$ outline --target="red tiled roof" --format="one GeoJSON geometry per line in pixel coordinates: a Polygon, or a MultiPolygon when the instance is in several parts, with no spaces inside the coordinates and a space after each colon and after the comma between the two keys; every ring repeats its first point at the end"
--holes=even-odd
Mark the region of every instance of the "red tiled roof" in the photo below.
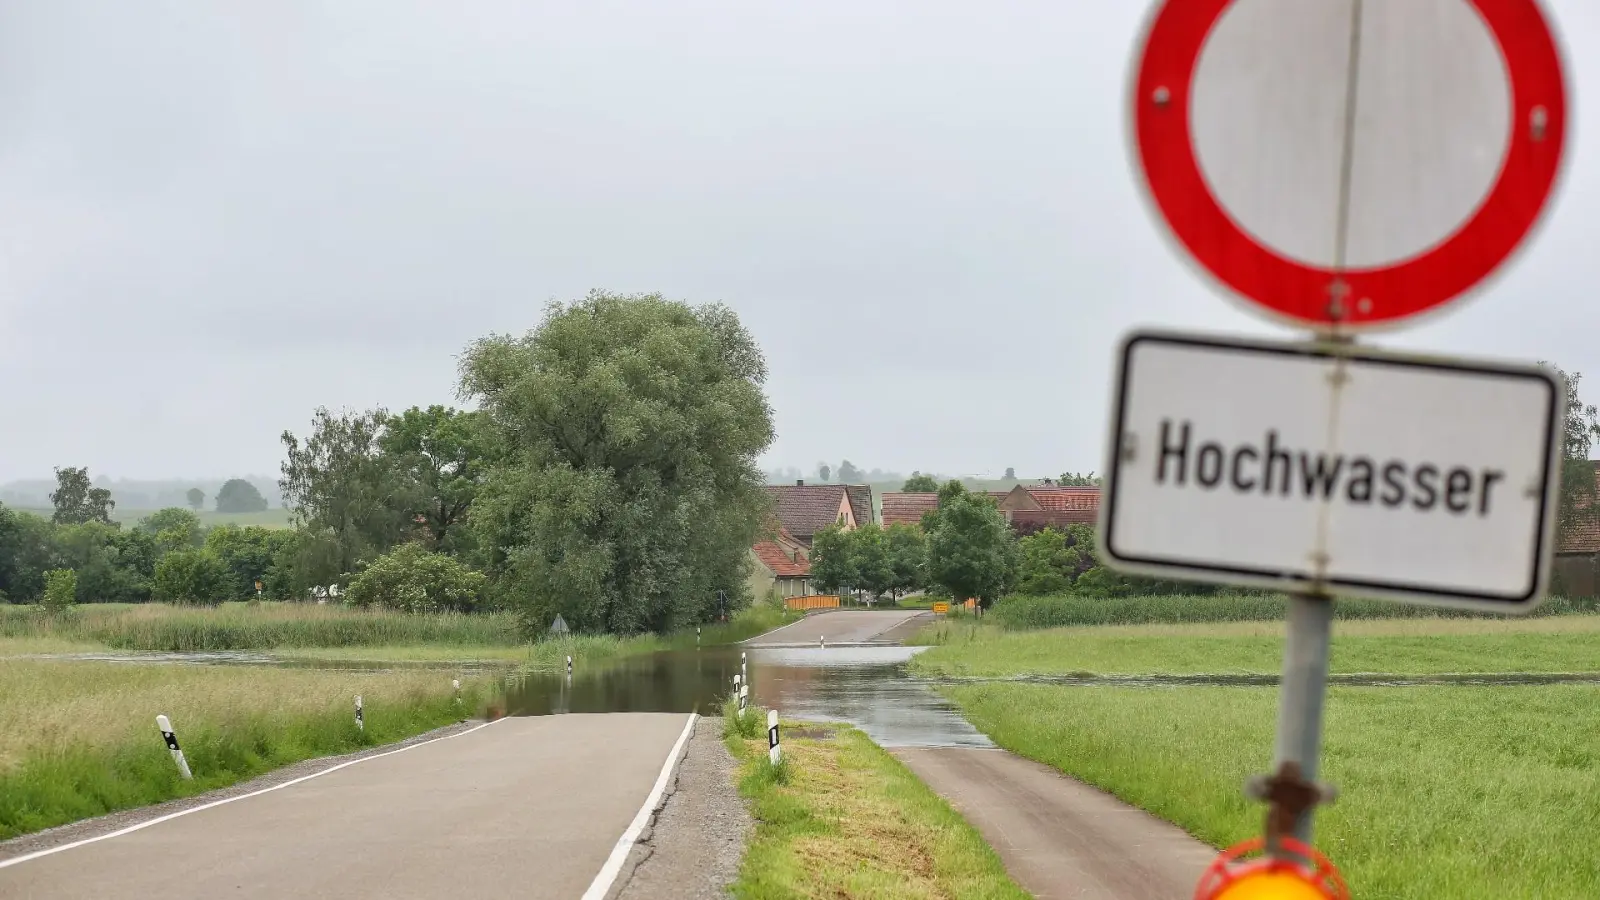
{"type": "MultiPolygon", "coordinates": [[[[847,495],[846,486],[835,484],[816,485],[769,485],[766,490],[774,500],[776,516],[783,527],[803,543],[809,543],[816,532],[837,521],[840,507],[847,495]]],[[[852,514],[859,516],[852,502],[852,514]]],[[[867,517],[870,522],[870,497],[867,517]]]]}
{"type": "Polygon", "coordinates": [[[936,508],[939,494],[931,492],[885,492],[882,496],[882,524],[886,526],[896,524],[920,524],[922,515],[936,508]]]}
{"type": "Polygon", "coordinates": [[[754,545],[753,549],[761,563],[779,577],[804,577],[809,575],[809,560],[802,558],[794,561],[779,543],[772,541],[764,541],[754,545]]]}
{"type": "Polygon", "coordinates": [[[1092,486],[1045,486],[1027,488],[1028,493],[1042,507],[1047,510],[1097,510],[1099,506],[1100,488],[1092,486]]]}
{"type": "Polygon", "coordinates": [[[1051,527],[1062,529],[1070,525],[1081,525],[1096,526],[1098,519],[1098,509],[1081,507],[1065,509],[1019,510],[1010,513],[1009,521],[1014,529],[1024,526],[1051,527]]]}
{"type": "MultiPolygon", "coordinates": [[[[1590,517],[1585,517],[1585,519],[1566,529],[1557,548],[1557,553],[1586,554],[1600,553],[1600,522],[1590,517]]],[[[1598,490],[1600,490],[1600,461],[1593,461],[1598,490]]]]}

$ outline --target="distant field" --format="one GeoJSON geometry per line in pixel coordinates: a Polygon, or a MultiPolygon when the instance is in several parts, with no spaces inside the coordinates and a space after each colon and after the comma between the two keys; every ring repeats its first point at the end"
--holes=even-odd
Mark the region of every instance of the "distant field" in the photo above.
{"type": "MultiPolygon", "coordinates": [[[[1276,674],[1281,668],[1284,626],[1281,621],[1164,625],[1078,627],[1008,633],[990,625],[955,622],[938,623],[917,636],[919,643],[938,645],[912,659],[911,669],[920,675],[993,677],[1082,674],[1276,674]]],[[[1573,615],[1539,619],[1412,619],[1341,621],[1334,625],[1330,666],[1335,673],[1396,673],[1400,674],[1593,672],[1600,657],[1600,615],[1573,615]]]]}
{"type": "MultiPolygon", "coordinates": [[[[243,525],[254,525],[275,528],[288,527],[290,511],[285,508],[272,508],[258,513],[220,513],[213,510],[203,510],[198,512],[202,525],[207,527],[226,524],[243,525]]],[[[125,525],[134,525],[140,520],[149,516],[157,510],[116,507],[112,512],[112,519],[125,525]]],[[[18,509],[48,519],[53,512],[50,508],[18,507],[18,509]]]]}

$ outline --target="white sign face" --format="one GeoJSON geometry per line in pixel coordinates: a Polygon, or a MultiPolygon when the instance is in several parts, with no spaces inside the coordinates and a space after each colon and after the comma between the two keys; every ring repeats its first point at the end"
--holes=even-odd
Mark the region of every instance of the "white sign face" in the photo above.
{"type": "Polygon", "coordinates": [[[1319,586],[1333,593],[1516,613],[1535,607],[1544,589],[1552,548],[1564,391],[1557,377],[1539,368],[1384,354],[1324,344],[1269,343],[1139,332],[1126,339],[1121,349],[1099,541],[1104,559],[1117,568],[1153,575],[1293,590],[1319,586]]]}
{"type": "Polygon", "coordinates": [[[1510,143],[1512,103],[1509,76],[1497,40],[1471,0],[1235,0],[1214,24],[1200,56],[1192,84],[1191,129],[1201,172],[1220,203],[1255,240],[1291,259],[1311,266],[1360,269],[1393,265],[1421,255],[1442,243],[1477,211],[1496,182],[1510,143]]]}

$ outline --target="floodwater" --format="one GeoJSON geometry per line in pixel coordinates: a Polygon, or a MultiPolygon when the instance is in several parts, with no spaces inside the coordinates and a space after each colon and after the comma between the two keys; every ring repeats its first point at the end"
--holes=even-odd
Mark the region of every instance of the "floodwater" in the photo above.
{"type": "MultiPolygon", "coordinates": [[[[749,677],[751,705],[777,709],[787,720],[844,722],[857,726],[884,747],[991,747],[989,739],[970,725],[935,689],[938,685],[995,682],[1085,686],[1275,686],[1280,680],[1277,674],[1226,673],[1173,675],[1113,675],[1086,673],[1045,676],[919,678],[908,675],[905,663],[924,648],[878,643],[819,646],[722,646],[662,652],[579,667],[570,675],[563,671],[512,671],[510,662],[395,662],[296,658],[250,651],[171,653],[113,652],[35,655],[31,658],[156,664],[301,666],[342,670],[381,671],[412,667],[504,673],[505,713],[516,716],[617,712],[664,712],[718,715],[743,662],[749,677]]],[[[1531,685],[1569,683],[1600,684],[1600,673],[1449,673],[1429,675],[1365,673],[1331,675],[1330,684],[1379,688],[1421,685],[1531,685]]]]}
{"type": "Polygon", "coordinates": [[[793,648],[717,647],[650,654],[573,672],[530,672],[508,676],[506,694],[508,715],[536,715],[601,712],[695,712],[717,716],[743,661],[749,673],[750,704],[775,709],[788,720],[848,722],[885,747],[988,747],[993,745],[925,682],[906,675],[905,662],[922,648],[878,645],[793,648]]]}

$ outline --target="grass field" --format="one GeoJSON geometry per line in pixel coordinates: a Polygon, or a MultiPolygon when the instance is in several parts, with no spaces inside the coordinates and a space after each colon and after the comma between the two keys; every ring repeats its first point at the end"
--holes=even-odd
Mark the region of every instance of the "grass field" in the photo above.
{"type": "MultiPolygon", "coordinates": [[[[418,662],[451,661],[504,661],[536,666],[562,665],[567,654],[588,662],[696,644],[692,629],[668,636],[648,635],[622,638],[604,635],[578,635],[529,643],[519,637],[514,617],[509,614],[420,614],[285,602],[226,603],[216,608],[170,606],[165,604],[84,605],[54,617],[33,606],[0,606],[0,656],[106,650],[162,652],[263,651],[289,657],[325,660],[418,662]]],[[[703,626],[701,641],[706,646],[736,642],[799,618],[772,606],[758,605],[738,612],[729,623],[703,626]]]]}
{"type": "MultiPolygon", "coordinates": [[[[1259,621],[1282,621],[1286,614],[1286,597],[1271,594],[1163,595],[1105,598],[1067,594],[1046,596],[1014,596],[1001,599],[985,617],[989,622],[1008,630],[1018,630],[1097,625],[1180,624],[1259,621]]],[[[1437,609],[1376,600],[1351,598],[1335,602],[1335,617],[1341,621],[1370,619],[1419,618],[1494,619],[1491,614],[1437,609]]],[[[1535,618],[1600,612],[1596,600],[1576,600],[1556,597],[1547,600],[1529,614],[1535,618]]]]}
{"type": "Polygon", "coordinates": [[[805,724],[807,737],[796,731],[794,723],[782,722],[784,765],[779,769],[768,764],[763,710],[750,710],[759,738],[745,738],[730,728],[726,741],[741,765],[740,791],[751,800],[757,825],[731,893],[742,900],[790,900],[796,898],[957,898],[964,900],[1022,900],[1029,896],[1009,879],[997,855],[965,820],[898,761],[859,731],[845,726],[805,724]]]}
{"type": "MultiPolygon", "coordinates": [[[[244,526],[253,525],[275,528],[289,527],[290,510],[280,507],[252,513],[221,513],[210,509],[198,511],[197,514],[203,527],[231,524],[244,526]]],[[[158,510],[152,509],[139,509],[115,507],[111,513],[111,520],[131,527],[158,510]]],[[[20,511],[29,513],[48,520],[53,516],[53,510],[49,508],[25,507],[13,507],[20,511]]]]}
{"type": "Polygon", "coordinates": [[[83,604],[61,615],[48,616],[36,606],[0,606],[0,638],[53,638],[124,650],[176,652],[416,645],[467,646],[520,646],[515,619],[509,614],[462,615],[458,614],[426,615],[335,606],[267,601],[228,603],[214,608],[174,606],[166,604],[83,604]]]}
{"type": "MultiPolygon", "coordinates": [[[[1600,689],[1589,685],[1478,687],[1334,688],[1328,700],[1323,777],[1340,786],[1339,802],[1319,812],[1316,843],[1345,873],[1355,897],[1391,900],[1576,900],[1600,896],[1600,864],[1589,839],[1600,818],[1600,689]]],[[[1245,799],[1240,788],[1247,776],[1265,771],[1270,762],[1277,693],[1271,688],[1197,687],[1166,688],[1078,687],[994,683],[942,688],[979,728],[1007,748],[1065,771],[1177,824],[1217,847],[1260,834],[1263,808],[1245,799]]]]}
{"type": "Polygon", "coordinates": [[[235,782],[296,761],[391,742],[474,715],[490,687],[487,680],[432,671],[368,673],[259,667],[157,666],[0,659],[0,837],[8,837],[99,814],[198,793],[235,782]],[[194,774],[194,781],[181,780],[154,721],[157,714],[169,715],[194,774]],[[356,694],[363,695],[365,731],[357,730],[352,717],[356,694]],[[463,703],[455,702],[451,678],[463,680],[463,703]]]}
{"type": "MultiPolygon", "coordinates": [[[[1282,622],[1087,627],[1015,632],[969,622],[942,622],[916,635],[919,643],[938,645],[912,658],[911,670],[920,675],[983,676],[1074,674],[1192,674],[1277,673],[1281,667],[1284,627],[1282,622]]],[[[1413,619],[1340,621],[1335,624],[1330,668],[1333,672],[1412,674],[1512,672],[1531,673],[1600,671],[1600,615],[1574,615],[1540,619],[1413,619]]]]}

